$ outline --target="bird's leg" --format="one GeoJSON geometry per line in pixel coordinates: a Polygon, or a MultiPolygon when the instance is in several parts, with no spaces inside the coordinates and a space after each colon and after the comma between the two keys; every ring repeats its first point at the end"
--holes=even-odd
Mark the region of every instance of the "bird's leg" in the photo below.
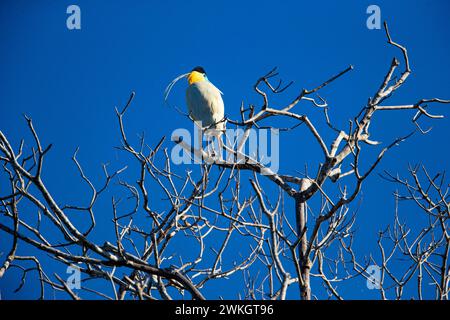
{"type": "Polygon", "coordinates": [[[210,158],[214,158],[215,156],[214,140],[212,135],[208,134],[207,136],[206,134],[207,140],[207,153],[210,158]]]}
{"type": "Polygon", "coordinates": [[[203,145],[202,147],[203,141],[203,134],[201,126],[199,126],[196,122],[196,129],[194,135],[194,149],[197,149],[199,157],[194,157],[194,162],[195,164],[199,164],[202,162],[203,158],[202,153],[203,155],[203,145]]]}
{"type": "Polygon", "coordinates": [[[204,161],[209,164],[213,163],[215,160],[214,143],[213,136],[209,135],[211,134],[204,133],[204,135],[206,139],[206,150],[204,158],[204,161]]]}
{"type": "Polygon", "coordinates": [[[212,137],[210,133],[207,128],[204,132],[202,128],[200,125],[198,133],[199,137],[198,136],[199,142],[199,150],[202,155],[201,157],[203,161],[207,162],[208,163],[212,163],[214,160],[214,151],[213,146],[211,146],[212,142],[213,142],[211,138],[212,137]],[[203,137],[205,137],[206,143],[206,154],[203,153],[202,144],[203,146],[203,137]]]}
{"type": "Polygon", "coordinates": [[[205,138],[206,144],[205,151],[206,155],[203,157],[202,158],[203,160],[208,161],[210,160],[211,154],[210,150],[211,148],[210,144],[211,142],[210,136],[210,132],[208,128],[202,129],[204,128],[202,128],[200,133],[203,139],[203,135],[205,138]]]}
{"type": "Polygon", "coordinates": [[[218,160],[221,160],[223,156],[223,144],[222,135],[220,132],[216,137],[218,144],[218,160]]]}
{"type": "Polygon", "coordinates": [[[223,150],[223,148],[222,133],[215,130],[210,132],[208,136],[208,155],[213,159],[211,160],[217,161],[222,160],[223,150]]]}

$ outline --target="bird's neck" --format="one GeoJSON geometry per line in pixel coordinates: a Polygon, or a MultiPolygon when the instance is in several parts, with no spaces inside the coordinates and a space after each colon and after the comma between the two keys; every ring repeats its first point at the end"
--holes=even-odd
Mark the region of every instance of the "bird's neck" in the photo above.
{"type": "Polygon", "coordinates": [[[192,71],[187,78],[189,85],[193,85],[191,84],[202,81],[205,81],[205,79],[204,75],[196,71],[192,71]]]}

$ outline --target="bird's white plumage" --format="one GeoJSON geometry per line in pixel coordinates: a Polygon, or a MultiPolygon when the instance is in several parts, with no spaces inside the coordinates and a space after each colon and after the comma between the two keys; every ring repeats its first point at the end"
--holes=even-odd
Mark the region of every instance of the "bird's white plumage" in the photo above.
{"type": "Polygon", "coordinates": [[[186,93],[186,100],[189,114],[193,119],[195,121],[202,121],[202,128],[208,128],[222,131],[224,128],[224,104],[221,91],[206,79],[205,81],[198,81],[188,86],[186,93]]]}

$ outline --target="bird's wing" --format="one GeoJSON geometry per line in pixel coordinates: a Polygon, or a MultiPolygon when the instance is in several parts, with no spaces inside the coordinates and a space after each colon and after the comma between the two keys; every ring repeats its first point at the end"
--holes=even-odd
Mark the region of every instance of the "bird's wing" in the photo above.
{"type": "Polygon", "coordinates": [[[210,82],[209,81],[208,79],[209,84],[210,83],[212,87],[213,87],[222,95],[224,95],[222,91],[215,86],[215,85],[210,82]]]}
{"type": "Polygon", "coordinates": [[[222,99],[220,90],[216,88],[213,84],[208,81],[204,81],[196,83],[189,86],[186,92],[186,100],[189,111],[194,120],[202,121],[204,126],[209,126],[222,120],[224,116],[224,104],[222,99]]]}

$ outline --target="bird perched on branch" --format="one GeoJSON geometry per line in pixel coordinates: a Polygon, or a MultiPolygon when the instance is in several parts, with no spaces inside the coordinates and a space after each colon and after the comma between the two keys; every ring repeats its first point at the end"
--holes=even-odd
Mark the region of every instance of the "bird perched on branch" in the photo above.
{"type": "Polygon", "coordinates": [[[208,138],[213,137],[217,138],[220,153],[223,146],[221,136],[225,129],[224,104],[222,97],[223,93],[208,80],[206,73],[203,67],[197,66],[191,72],[181,75],[172,81],[167,88],[165,94],[166,99],[175,83],[182,78],[186,77],[189,85],[186,91],[186,102],[189,116],[196,124],[199,130],[199,148],[202,148],[203,133],[208,138]]]}
{"type": "Polygon", "coordinates": [[[195,122],[200,122],[201,128],[213,131],[216,130],[218,134],[222,133],[225,127],[224,118],[224,103],[222,99],[222,92],[209,81],[203,68],[199,66],[193,69],[188,75],[187,78],[189,85],[186,91],[186,101],[189,113],[195,122]]]}

